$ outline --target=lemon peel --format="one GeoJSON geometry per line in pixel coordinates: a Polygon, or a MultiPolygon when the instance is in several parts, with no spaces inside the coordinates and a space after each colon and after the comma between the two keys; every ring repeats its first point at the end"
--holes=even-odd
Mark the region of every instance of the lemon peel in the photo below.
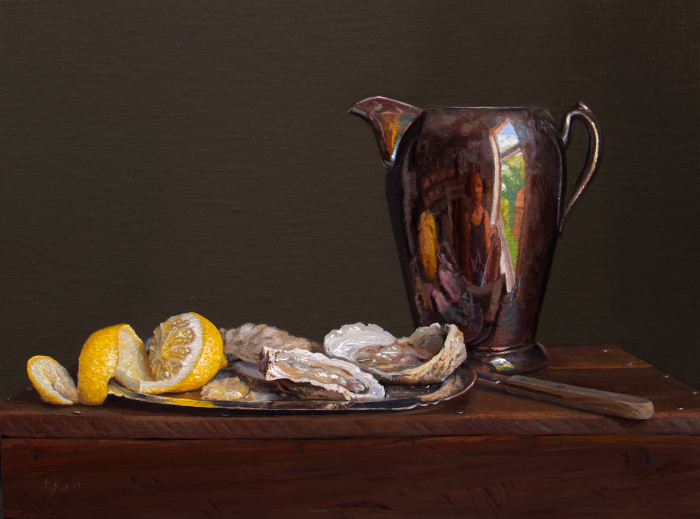
{"type": "Polygon", "coordinates": [[[27,362],[27,370],[30,380],[44,402],[56,405],[71,405],[79,401],[77,388],[72,378],[64,367],[52,358],[47,356],[34,356],[27,362]]]}
{"type": "Polygon", "coordinates": [[[108,394],[108,383],[113,376],[117,368],[119,356],[118,345],[120,328],[129,326],[121,324],[102,329],[93,333],[84,344],[79,357],[78,382],[78,394],[80,403],[86,405],[102,405],[108,394]]]}
{"type": "Polygon", "coordinates": [[[118,354],[119,356],[117,368],[114,374],[114,378],[124,387],[137,391],[141,382],[153,381],[154,378],[148,366],[147,354],[143,342],[130,326],[126,325],[121,327],[118,333],[118,354]]]}

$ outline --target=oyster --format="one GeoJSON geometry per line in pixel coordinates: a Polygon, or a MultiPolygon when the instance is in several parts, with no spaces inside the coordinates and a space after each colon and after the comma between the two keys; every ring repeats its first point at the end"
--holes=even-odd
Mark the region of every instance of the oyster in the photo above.
{"type": "Polygon", "coordinates": [[[266,380],[277,380],[284,381],[282,385],[302,398],[365,401],[383,400],[385,394],[383,386],[371,375],[362,371],[355,365],[345,361],[336,359],[331,359],[321,353],[313,353],[302,349],[282,350],[277,350],[265,347],[260,360],[260,372],[264,373],[266,380]],[[288,381],[301,385],[298,391],[288,381]]]}
{"type": "Polygon", "coordinates": [[[373,374],[379,381],[404,384],[429,384],[442,382],[456,370],[466,359],[467,355],[462,332],[454,325],[441,326],[436,323],[430,326],[418,328],[409,338],[397,339],[377,325],[357,323],[352,325],[346,325],[329,333],[324,340],[324,351],[330,357],[345,360],[352,363],[373,374]]]}
{"type": "Polygon", "coordinates": [[[238,375],[249,386],[252,397],[259,401],[264,401],[279,400],[281,396],[279,391],[285,389],[279,387],[275,381],[267,381],[264,375],[259,371],[257,362],[256,364],[239,361],[230,365],[230,369],[238,375]]]}
{"type": "Polygon", "coordinates": [[[295,337],[284,331],[264,324],[256,325],[248,322],[240,327],[227,330],[221,328],[221,333],[224,340],[224,352],[229,362],[239,359],[251,363],[258,363],[260,354],[264,347],[281,350],[298,349],[321,352],[322,346],[303,338],[295,337]]]}
{"type": "Polygon", "coordinates": [[[240,361],[232,364],[232,369],[239,375],[243,377],[250,382],[255,383],[266,383],[270,384],[266,380],[264,375],[259,371],[257,363],[251,363],[240,361]]]}
{"type": "Polygon", "coordinates": [[[330,391],[320,387],[309,384],[296,383],[286,379],[281,379],[274,382],[278,385],[280,391],[292,395],[297,398],[303,400],[323,400],[346,401],[345,396],[340,393],[334,391],[330,391]]]}

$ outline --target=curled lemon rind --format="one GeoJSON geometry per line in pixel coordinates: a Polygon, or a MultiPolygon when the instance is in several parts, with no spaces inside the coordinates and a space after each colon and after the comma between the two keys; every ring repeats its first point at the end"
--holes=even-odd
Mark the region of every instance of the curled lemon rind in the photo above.
{"type": "Polygon", "coordinates": [[[107,397],[109,380],[113,377],[118,365],[119,355],[118,342],[120,329],[126,325],[121,324],[102,329],[95,332],[88,338],[81,351],[79,359],[78,382],[78,394],[80,403],[86,405],[101,405],[107,397]]]}

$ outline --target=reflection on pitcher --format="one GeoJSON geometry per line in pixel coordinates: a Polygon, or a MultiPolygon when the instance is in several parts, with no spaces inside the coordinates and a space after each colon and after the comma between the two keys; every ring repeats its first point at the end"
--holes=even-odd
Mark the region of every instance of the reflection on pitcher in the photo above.
{"type": "Polygon", "coordinates": [[[459,324],[468,336],[476,336],[481,326],[481,315],[474,306],[471,292],[457,268],[448,244],[441,244],[439,240],[436,219],[430,210],[424,210],[420,215],[418,227],[418,237],[419,261],[412,260],[409,266],[413,282],[413,290],[416,306],[422,314],[429,315],[435,320],[447,320],[459,324]]]}
{"type": "MultiPolygon", "coordinates": [[[[427,135],[415,144],[404,184],[406,200],[423,209],[414,213],[416,221],[406,218],[408,244],[417,236],[418,261],[411,262],[415,306],[425,322],[438,318],[459,324],[467,340],[476,345],[488,339],[499,319],[514,311],[513,292],[518,289],[517,270],[518,251],[523,231],[523,216],[527,197],[525,151],[518,133],[525,131],[507,117],[489,121],[486,138],[477,138],[485,123],[454,125],[455,135],[446,141],[443,135],[427,135]]],[[[450,123],[457,119],[445,117],[441,122],[450,123]]]]}
{"type": "Polygon", "coordinates": [[[512,270],[516,267],[518,248],[522,231],[523,214],[525,201],[525,191],[526,168],[522,149],[515,129],[510,119],[506,119],[496,129],[496,147],[499,157],[500,182],[501,186],[500,192],[499,215],[503,223],[504,231],[507,242],[512,270]]]}
{"type": "Polygon", "coordinates": [[[470,176],[470,180],[465,186],[470,199],[469,209],[464,216],[464,224],[466,237],[465,244],[465,258],[467,258],[465,274],[470,282],[478,286],[486,285],[486,264],[490,247],[490,231],[489,212],[482,206],[483,188],[483,183],[478,173],[474,173],[470,176]]]}

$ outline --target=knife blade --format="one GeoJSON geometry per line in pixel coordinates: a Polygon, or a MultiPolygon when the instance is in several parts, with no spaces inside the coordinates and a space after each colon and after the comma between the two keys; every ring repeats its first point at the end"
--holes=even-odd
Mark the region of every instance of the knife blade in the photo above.
{"type": "Polygon", "coordinates": [[[522,397],[534,399],[558,405],[601,414],[639,420],[645,420],[651,418],[654,413],[653,403],[647,399],[620,393],[604,391],[517,375],[508,376],[484,370],[476,369],[477,375],[481,387],[522,397]]]}

